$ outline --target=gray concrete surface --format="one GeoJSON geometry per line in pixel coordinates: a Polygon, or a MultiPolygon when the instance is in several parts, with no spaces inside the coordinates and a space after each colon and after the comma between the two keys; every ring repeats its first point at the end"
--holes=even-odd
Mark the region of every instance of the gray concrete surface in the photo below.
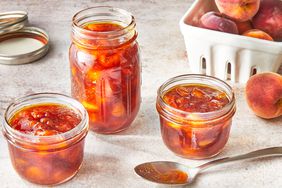
{"type": "MultiPolygon", "coordinates": [[[[39,1],[35,0],[0,0],[0,12],[12,10],[25,10],[29,12],[29,20],[32,25],[45,29],[49,33],[51,40],[51,48],[46,57],[32,64],[13,66],[0,65],[0,109],[2,113],[12,99],[29,93],[48,91],[66,93],[70,93],[70,85],[68,55],[68,48],[70,43],[71,19],[73,14],[86,7],[101,5],[110,5],[131,11],[136,17],[142,56],[143,77],[142,96],[143,100],[139,114],[130,128],[120,134],[107,136],[90,133],[87,137],[85,156],[82,168],[74,179],[60,186],[63,187],[96,187],[100,188],[113,187],[160,187],[144,181],[135,175],[133,171],[134,166],[140,163],[153,160],[168,160],[177,161],[192,166],[201,164],[207,160],[197,161],[184,159],[176,156],[165,147],[160,136],[158,117],[155,108],[156,89],[167,79],[174,76],[190,72],[185,53],[184,42],[178,27],[178,21],[191,4],[192,0],[135,0],[104,1],[100,0],[70,1],[64,0],[60,1],[50,0],[39,1]]],[[[216,158],[243,153],[252,150],[270,146],[282,145],[282,117],[268,121],[256,117],[248,108],[244,98],[244,85],[234,85],[237,99],[237,112],[234,119],[229,141],[222,153],[216,158]]],[[[191,187],[207,187],[211,188],[238,187],[282,187],[282,159],[277,157],[232,164],[212,169],[202,174],[199,178],[191,187]]],[[[0,187],[5,188],[34,187],[38,186],[23,181],[16,173],[11,165],[5,138],[0,134],[0,187]]]]}

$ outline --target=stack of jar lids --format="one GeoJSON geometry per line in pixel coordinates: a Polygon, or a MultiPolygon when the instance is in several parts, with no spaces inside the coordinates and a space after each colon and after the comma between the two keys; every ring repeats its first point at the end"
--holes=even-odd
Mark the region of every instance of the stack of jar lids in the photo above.
{"type": "Polygon", "coordinates": [[[27,12],[21,11],[14,11],[10,12],[0,13],[0,64],[23,64],[32,62],[44,56],[48,52],[49,44],[49,38],[46,32],[41,29],[34,27],[28,27],[26,26],[28,19],[27,12]]]}

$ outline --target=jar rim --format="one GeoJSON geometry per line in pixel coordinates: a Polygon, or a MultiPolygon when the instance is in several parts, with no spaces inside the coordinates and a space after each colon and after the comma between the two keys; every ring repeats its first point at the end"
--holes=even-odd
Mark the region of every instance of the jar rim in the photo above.
{"type": "MultiPolygon", "coordinates": [[[[76,137],[78,135],[84,130],[87,132],[88,128],[88,114],[86,110],[81,103],[80,103],[76,100],[66,95],[58,93],[47,92],[43,92],[41,93],[36,93],[17,98],[8,106],[4,113],[3,123],[3,127],[4,135],[9,134],[7,135],[11,135],[12,138],[18,139],[16,138],[27,138],[28,142],[32,142],[35,140],[39,140],[48,143],[56,143],[60,140],[61,141],[65,141],[72,138],[76,137]],[[66,132],[60,133],[60,134],[45,136],[35,135],[31,135],[23,133],[15,129],[10,126],[8,116],[9,110],[14,107],[16,108],[16,106],[24,102],[34,100],[33,97],[45,97],[50,99],[54,98],[55,99],[56,97],[61,99],[60,101],[66,103],[53,102],[51,103],[57,104],[61,104],[69,106],[71,104],[76,105],[76,109],[75,110],[79,111],[81,118],[81,120],[78,125],[77,125],[72,129],[66,132]],[[55,138],[64,138],[64,140],[58,139],[55,138]]],[[[24,107],[20,107],[15,111],[17,112],[24,107]]],[[[41,103],[36,103],[39,104],[41,103]]]]}
{"type": "Polygon", "coordinates": [[[81,10],[74,15],[72,19],[72,25],[74,29],[79,31],[80,32],[91,34],[96,33],[108,35],[111,34],[128,30],[131,30],[131,27],[135,27],[135,19],[133,15],[129,12],[125,10],[120,8],[116,8],[111,6],[95,6],[93,7],[86,8],[82,10],[81,10]],[[92,31],[82,28],[77,22],[88,17],[93,16],[93,14],[91,15],[82,16],[80,19],[79,15],[80,17],[84,12],[92,10],[97,10],[100,9],[105,9],[122,14],[126,16],[130,17],[130,22],[123,27],[119,30],[111,31],[92,31]]]}
{"type": "MultiPolygon", "coordinates": [[[[196,120],[192,118],[195,117],[200,117],[204,116],[207,119],[213,119],[219,117],[220,117],[226,114],[235,107],[235,95],[233,90],[231,86],[224,81],[218,78],[212,76],[197,74],[185,74],[177,76],[176,76],[167,80],[160,86],[157,92],[158,95],[158,99],[163,106],[165,106],[161,108],[169,109],[180,114],[184,114],[187,119],[191,118],[191,120],[196,120]],[[196,78],[210,80],[224,85],[231,93],[230,99],[229,103],[222,108],[218,110],[207,112],[189,112],[178,109],[171,106],[164,101],[163,96],[163,90],[170,84],[174,83],[183,79],[187,79],[188,78],[196,78]]],[[[166,112],[166,113],[170,113],[166,109],[166,112]]],[[[205,85],[209,85],[207,84],[202,84],[205,85]]],[[[210,85],[208,86],[212,86],[214,85],[210,85]]]]}

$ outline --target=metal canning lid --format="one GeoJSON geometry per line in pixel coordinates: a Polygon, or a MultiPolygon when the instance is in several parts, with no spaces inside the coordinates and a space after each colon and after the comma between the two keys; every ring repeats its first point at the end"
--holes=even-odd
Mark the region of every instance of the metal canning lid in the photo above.
{"type": "Polygon", "coordinates": [[[10,11],[12,12],[8,12],[0,13],[0,35],[3,34],[16,31],[24,27],[27,22],[28,18],[27,12],[23,11],[10,11]]]}
{"type": "MultiPolygon", "coordinates": [[[[41,29],[34,27],[25,27],[21,29],[14,32],[7,33],[0,35],[0,64],[8,64],[12,65],[29,63],[39,59],[45,55],[48,51],[49,47],[49,38],[46,32],[41,29]]],[[[1,26],[0,29],[1,31],[1,26]]]]}
{"type": "Polygon", "coordinates": [[[23,64],[32,62],[42,57],[47,53],[49,46],[49,38],[45,31],[41,29],[34,27],[25,27],[28,20],[28,16],[27,12],[23,11],[12,11],[8,12],[0,13],[0,64],[23,64]]]}

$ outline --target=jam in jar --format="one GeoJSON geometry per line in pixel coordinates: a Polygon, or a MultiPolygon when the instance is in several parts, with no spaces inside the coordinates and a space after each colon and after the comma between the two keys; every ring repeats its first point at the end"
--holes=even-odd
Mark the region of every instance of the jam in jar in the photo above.
{"type": "Polygon", "coordinates": [[[164,142],[169,149],[180,156],[193,159],[200,159],[212,157],[220,152],[228,141],[231,126],[232,118],[235,112],[235,101],[234,94],[231,87],[224,82],[216,78],[202,75],[194,75],[183,75],[170,79],[161,86],[158,91],[157,104],[157,108],[160,117],[161,131],[162,137],[164,142]]]}
{"type": "Polygon", "coordinates": [[[17,100],[8,107],[5,114],[5,119],[3,125],[3,132],[8,142],[8,146],[12,163],[15,169],[20,176],[29,181],[37,184],[48,185],[52,185],[62,183],[72,178],[78,172],[83,160],[84,142],[88,129],[88,116],[84,107],[77,101],[64,95],[47,93],[41,93],[28,96],[17,100]]]}
{"type": "Polygon", "coordinates": [[[95,7],[80,11],[73,17],[72,34],[72,42],[69,53],[71,73],[71,88],[72,96],[81,102],[88,112],[90,120],[90,129],[98,133],[109,134],[118,132],[128,128],[137,115],[140,104],[141,70],[139,56],[139,48],[136,40],[137,36],[134,17],[124,10],[110,7],[95,7]]]}

